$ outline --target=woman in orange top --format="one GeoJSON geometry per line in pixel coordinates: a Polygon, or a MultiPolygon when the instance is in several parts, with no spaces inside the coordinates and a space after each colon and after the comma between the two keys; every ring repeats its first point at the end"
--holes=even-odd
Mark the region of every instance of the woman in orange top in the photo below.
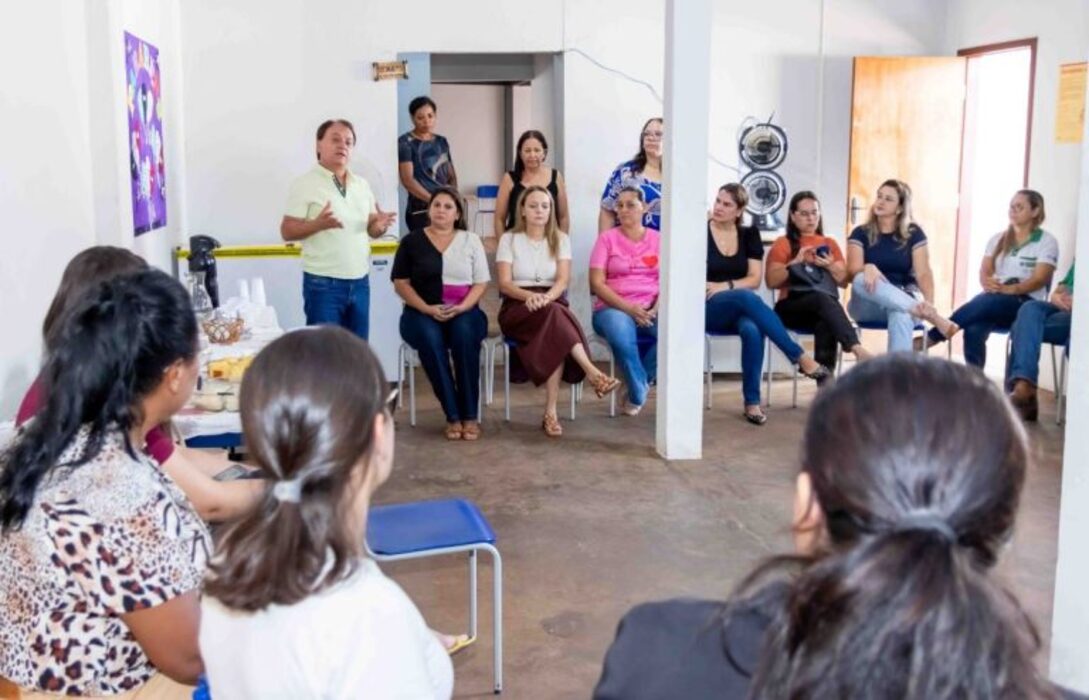
{"type": "Polygon", "coordinates": [[[776,240],[768,252],[765,278],[768,288],[781,290],[775,309],[788,329],[814,334],[814,356],[819,364],[832,368],[836,366],[836,343],[862,361],[872,356],[861,345],[858,335],[839,300],[839,289],[846,286],[848,278],[844,257],[836,241],[824,236],[819,201],[813,192],[801,191],[792,196],[786,235],[776,240]]]}

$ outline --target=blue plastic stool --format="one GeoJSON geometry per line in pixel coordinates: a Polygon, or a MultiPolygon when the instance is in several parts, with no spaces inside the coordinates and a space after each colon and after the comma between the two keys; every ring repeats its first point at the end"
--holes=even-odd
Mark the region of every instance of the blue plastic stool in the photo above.
{"type": "Polygon", "coordinates": [[[200,435],[189,438],[184,441],[186,446],[192,448],[218,448],[232,450],[236,449],[242,446],[243,442],[243,437],[241,432],[228,432],[224,433],[207,435],[200,435]]]}
{"type": "Polygon", "coordinates": [[[477,204],[477,210],[473,216],[473,228],[477,233],[481,233],[479,222],[482,215],[495,214],[495,210],[496,202],[499,191],[499,185],[481,185],[476,188],[477,204]],[[491,200],[490,206],[482,203],[486,200],[491,200]],[[491,208],[485,208],[487,206],[491,208]]]}
{"type": "Polygon", "coordinates": [[[388,505],[372,506],[368,514],[366,541],[368,553],[378,561],[393,561],[467,552],[469,556],[470,622],[469,636],[474,640],[477,636],[477,551],[484,550],[491,553],[493,564],[494,693],[502,691],[502,560],[495,545],[496,536],[486,518],[472,502],[456,498],[388,505]]]}
{"type": "Polygon", "coordinates": [[[211,695],[206,676],[202,673],[198,678],[198,683],[192,694],[192,700],[211,700],[211,695]]]}

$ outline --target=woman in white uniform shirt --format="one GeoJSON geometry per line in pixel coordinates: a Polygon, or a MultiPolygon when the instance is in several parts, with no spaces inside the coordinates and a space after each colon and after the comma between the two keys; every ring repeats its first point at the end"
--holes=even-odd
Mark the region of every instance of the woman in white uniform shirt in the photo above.
{"type": "Polygon", "coordinates": [[[454,675],[447,653],[406,594],[364,554],[365,527],[371,495],[388,478],[393,458],[394,424],[388,409],[388,383],[376,358],[366,344],[342,328],[324,327],[287,333],[260,352],[242,382],[241,411],[246,445],[271,482],[266,496],[251,513],[229,525],[220,540],[205,589],[200,644],[212,696],[217,700],[260,698],[450,698],[454,675]]]}

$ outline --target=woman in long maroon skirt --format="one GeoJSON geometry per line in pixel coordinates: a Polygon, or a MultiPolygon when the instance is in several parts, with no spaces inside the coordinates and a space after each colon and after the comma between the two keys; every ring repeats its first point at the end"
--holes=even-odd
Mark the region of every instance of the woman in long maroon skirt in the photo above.
{"type": "Polygon", "coordinates": [[[554,203],[549,192],[541,186],[530,186],[516,203],[516,218],[514,230],[501,236],[496,256],[498,284],[503,300],[498,319],[503,336],[515,343],[515,352],[511,354],[512,363],[519,365],[536,386],[544,385],[546,397],[542,428],[549,437],[559,437],[563,431],[556,415],[560,380],[573,384],[587,379],[597,395],[602,397],[619,387],[619,381],[599,370],[590,360],[585,336],[574,313],[569,309],[565,293],[570,279],[571,251],[568,235],[558,229],[554,203]]]}

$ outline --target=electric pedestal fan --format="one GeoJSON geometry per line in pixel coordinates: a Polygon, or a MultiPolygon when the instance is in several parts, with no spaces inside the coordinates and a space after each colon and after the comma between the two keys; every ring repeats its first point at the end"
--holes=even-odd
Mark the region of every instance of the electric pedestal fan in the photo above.
{"type": "Polygon", "coordinates": [[[750,197],[746,210],[752,215],[754,225],[761,230],[776,230],[782,228],[782,222],[776,214],[786,201],[786,185],[781,176],[774,171],[785,159],[788,146],[786,133],[780,128],[769,121],[752,125],[744,129],[739,139],[739,153],[741,161],[751,169],[741,180],[750,197]]]}

